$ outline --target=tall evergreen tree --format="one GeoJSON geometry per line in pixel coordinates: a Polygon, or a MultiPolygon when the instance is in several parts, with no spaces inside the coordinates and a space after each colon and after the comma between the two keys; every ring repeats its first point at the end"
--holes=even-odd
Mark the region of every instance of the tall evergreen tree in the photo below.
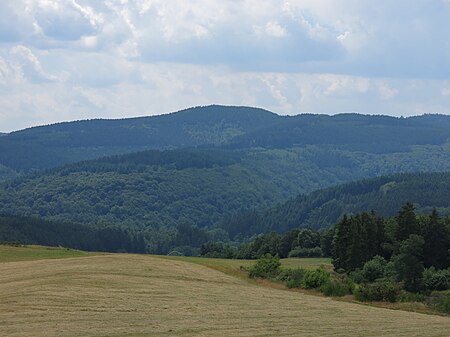
{"type": "Polygon", "coordinates": [[[438,269],[447,269],[450,265],[450,258],[449,254],[450,242],[450,231],[442,219],[440,219],[436,209],[433,209],[432,213],[429,218],[423,231],[424,243],[424,263],[427,268],[432,266],[438,269]]]}
{"type": "Polygon", "coordinates": [[[404,205],[396,218],[397,225],[395,239],[399,242],[406,240],[412,234],[419,234],[420,232],[418,223],[415,212],[414,213],[415,208],[413,204],[408,202],[404,205]]]}
{"type": "Polygon", "coordinates": [[[422,275],[424,270],[423,259],[423,252],[424,240],[420,235],[411,234],[409,238],[403,241],[400,246],[399,253],[393,257],[394,266],[398,276],[399,281],[403,281],[405,289],[412,292],[418,292],[422,287],[422,275]]]}
{"type": "Polygon", "coordinates": [[[351,220],[345,214],[343,218],[339,223],[336,224],[335,231],[335,235],[333,241],[332,258],[332,262],[334,266],[335,270],[343,269],[344,270],[348,270],[347,260],[349,247],[351,243],[351,220]]]}

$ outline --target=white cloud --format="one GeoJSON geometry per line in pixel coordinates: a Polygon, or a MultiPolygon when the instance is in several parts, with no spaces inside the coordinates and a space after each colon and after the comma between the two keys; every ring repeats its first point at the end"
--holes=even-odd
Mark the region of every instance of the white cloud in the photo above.
{"type": "Polygon", "coordinates": [[[288,33],[287,30],[278,23],[275,21],[269,21],[266,25],[265,29],[266,33],[270,36],[277,37],[283,37],[287,36],[288,33]]]}
{"type": "Polygon", "coordinates": [[[434,111],[450,114],[450,45],[447,40],[450,29],[450,9],[448,0],[378,1],[375,7],[370,0],[291,0],[287,1],[231,0],[105,0],[0,0],[0,126],[5,130],[58,120],[91,117],[117,117],[167,112],[193,105],[217,103],[261,106],[281,113],[357,111],[365,113],[409,114],[434,111]]]}
{"type": "Polygon", "coordinates": [[[13,56],[15,65],[19,68],[24,76],[29,77],[33,81],[56,81],[58,78],[55,76],[46,72],[43,68],[40,62],[30,49],[22,45],[18,45],[11,49],[11,55],[13,56]]]}
{"type": "Polygon", "coordinates": [[[378,87],[378,89],[381,99],[386,100],[392,99],[393,98],[398,95],[399,91],[398,89],[392,88],[388,85],[385,83],[381,81],[379,81],[377,85],[378,87]]]}

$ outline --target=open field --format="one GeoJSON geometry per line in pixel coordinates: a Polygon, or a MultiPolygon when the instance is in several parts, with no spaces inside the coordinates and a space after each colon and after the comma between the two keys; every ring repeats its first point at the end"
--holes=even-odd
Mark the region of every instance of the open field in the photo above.
{"type": "Polygon", "coordinates": [[[33,245],[20,245],[16,246],[12,245],[0,245],[0,263],[18,261],[25,261],[47,259],[55,259],[86,256],[97,254],[98,253],[93,253],[76,250],[72,249],[53,247],[48,247],[33,245]]]}
{"type": "Polygon", "coordinates": [[[172,259],[140,255],[112,254],[73,258],[0,263],[0,336],[62,336],[287,336],[447,336],[450,329],[450,319],[445,317],[382,309],[297,293],[262,287],[198,264],[172,259]]]}

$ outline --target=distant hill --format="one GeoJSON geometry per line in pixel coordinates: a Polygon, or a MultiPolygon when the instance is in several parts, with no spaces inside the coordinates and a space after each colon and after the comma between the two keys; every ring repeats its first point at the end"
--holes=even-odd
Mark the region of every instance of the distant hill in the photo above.
{"type": "Polygon", "coordinates": [[[418,213],[429,213],[435,207],[440,214],[450,214],[450,172],[445,173],[417,173],[392,175],[357,181],[316,191],[306,195],[302,195],[269,209],[258,212],[253,212],[225,221],[222,226],[231,235],[248,235],[272,231],[283,232],[293,228],[306,227],[319,229],[328,227],[334,224],[345,214],[354,214],[373,210],[378,214],[384,216],[391,216],[396,215],[401,206],[407,202],[413,202],[418,213]]]}
{"type": "Polygon", "coordinates": [[[383,154],[399,152],[409,152],[413,146],[422,145],[440,146],[446,144],[450,136],[450,116],[436,115],[429,115],[407,118],[399,118],[384,116],[371,116],[355,114],[342,114],[333,116],[306,114],[294,116],[280,116],[266,110],[255,108],[211,105],[204,107],[196,107],[165,115],[113,120],[90,120],[62,123],[31,128],[10,133],[0,137],[0,164],[15,171],[28,172],[55,167],[70,163],[118,154],[130,153],[150,149],[176,149],[199,146],[223,146],[233,149],[262,148],[281,149],[314,145],[321,146],[332,146],[341,150],[383,154]]]}
{"type": "Polygon", "coordinates": [[[385,116],[372,116],[356,114],[340,114],[332,116],[324,115],[311,115],[305,114],[296,116],[287,117],[279,123],[265,128],[258,129],[236,137],[230,141],[231,146],[239,148],[246,147],[287,148],[295,146],[316,145],[333,145],[340,148],[352,151],[361,151],[373,153],[388,153],[409,151],[412,145],[441,145],[447,142],[450,136],[450,116],[430,115],[408,118],[400,118],[385,116]]]}
{"type": "Polygon", "coordinates": [[[196,146],[208,144],[212,145],[224,143],[234,137],[269,125],[281,117],[263,109],[239,107],[209,106],[192,108],[169,114],[157,116],[112,120],[88,120],[62,123],[31,128],[10,133],[0,139],[0,163],[17,171],[24,171],[44,169],[74,162],[115,154],[135,152],[147,149],[169,149],[196,146]]]}
{"type": "MultiPolygon", "coordinates": [[[[268,230],[283,230],[292,226],[326,227],[341,215],[341,208],[359,204],[349,197],[335,206],[333,199],[319,198],[319,205],[314,197],[297,209],[295,202],[287,214],[282,206],[268,212],[265,221],[258,220],[258,209],[266,209],[301,194],[355,180],[407,172],[450,172],[450,117],[437,115],[403,118],[346,114],[333,116],[319,115],[279,116],[260,108],[210,106],[189,109],[167,115],[119,120],[98,120],[64,123],[28,129],[12,133],[0,138],[0,206],[0,215],[42,218],[60,223],[77,223],[93,227],[112,225],[144,232],[150,252],[167,253],[171,246],[167,242],[179,245],[199,244],[197,228],[207,232],[208,238],[228,240],[229,236],[253,234],[268,230]],[[257,215],[244,221],[224,223],[223,219],[239,219],[242,213],[257,215]]],[[[396,204],[391,207],[397,211],[400,205],[396,204]]],[[[432,202],[426,206],[441,206],[432,202]]]]}

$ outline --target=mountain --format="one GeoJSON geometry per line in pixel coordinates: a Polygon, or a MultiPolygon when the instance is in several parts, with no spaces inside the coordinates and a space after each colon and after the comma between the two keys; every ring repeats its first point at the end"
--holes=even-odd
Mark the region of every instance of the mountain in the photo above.
{"type": "Polygon", "coordinates": [[[25,171],[36,170],[54,167],[69,163],[115,154],[135,152],[147,149],[169,149],[211,144],[221,144],[238,135],[247,133],[283,118],[263,109],[240,107],[209,106],[192,108],[169,114],[156,116],[113,120],[88,120],[62,123],[31,128],[10,133],[0,138],[0,164],[18,171],[25,171]]]}
{"type": "MultiPolygon", "coordinates": [[[[33,128],[12,133],[0,138],[0,216],[38,217],[58,223],[67,222],[98,228],[106,225],[134,231],[144,231],[149,253],[167,253],[173,245],[196,245],[203,240],[226,240],[237,235],[246,236],[268,230],[281,231],[296,225],[319,227],[327,226],[340,216],[342,207],[325,198],[318,210],[306,214],[309,204],[285,213],[281,206],[279,214],[273,208],[262,222],[256,210],[283,203],[299,194],[306,195],[316,190],[355,180],[407,172],[450,172],[450,117],[437,115],[402,118],[345,114],[333,116],[317,115],[279,116],[267,111],[255,108],[210,106],[194,108],[167,115],[130,119],[81,121],[33,128]],[[254,214],[243,223],[240,214],[254,214]]],[[[350,205],[356,201],[347,197],[350,205]]],[[[425,204],[431,207],[440,204],[425,204]]]]}
{"type": "Polygon", "coordinates": [[[306,227],[319,229],[328,227],[334,224],[345,214],[354,214],[374,210],[378,215],[387,216],[394,216],[405,202],[413,202],[418,213],[430,213],[433,208],[437,209],[440,214],[450,214],[450,172],[445,173],[421,173],[401,174],[379,177],[357,181],[316,191],[306,195],[301,195],[284,203],[263,211],[248,213],[223,222],[222,226],[231,236],[238,235],[248,235],[273,231],[284,232],[294,228],[306,227]]]}
{"type": "Polygon", "coordinates": [[[165,115],[114,120],[87,120],[36,127],[10,133],[0,137],[0,164],[14,171],[27,172],[55,167],[70,163],[117,154],[131,153],[148,149],[176,149],[208,145],[223,146],[232,149],[263,148],[282,149],[314,145],[321,146],[331,146],[343,150],[382,154],[400,152],[408,152],[416,145],[444,145],[450,137],[450,116],[436,115],[402,118],[353,114],[325,115],[303,114],[295,116],[280,116],[266,110],[248,107],[238,107],[213,105],[204,107],[196,107],[165,115]]]}
{"type": "Polygon", "coordinates": [[[332,116],[304,114],[285,118],[284,120],[265,128],[258,129],[236,137],[230,141],[231,146],[239,148],[246,147],[258,147],[287,148],[295,146],[316,145],[332,145],[336,147],[353,151],[361,151],[373,153],[387,153],[408,151],[413,145],[441,145],[447,142],[450,136],[450,116],[430,115],[408,118],[400,118],[385,116],[372,116],[356,114],[340,114],[332,116]]]}

